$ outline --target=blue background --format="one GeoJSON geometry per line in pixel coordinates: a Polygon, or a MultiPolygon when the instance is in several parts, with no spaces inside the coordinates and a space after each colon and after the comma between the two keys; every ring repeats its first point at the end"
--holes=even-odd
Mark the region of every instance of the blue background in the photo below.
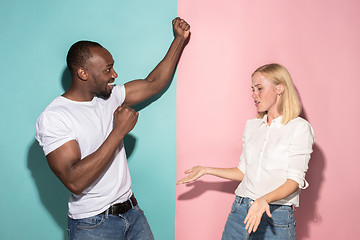
{"type": "MultiPolygon", "coordinates": [[[[97,41],[111,52],[115,61],[115,69],[119,75],[115,83],[119,84],[135,79],[144,78],[164,56],[173,38],[171,20],[176,17],[178,3],[174,0],[100,1],[90,0],[72,1],[68,0],[58,1],[27,1],[13,0],[0,2],[0,53],[1,93],[0,97],[1,121],[0,160],[1,201],[0,208],[2,215],[0,226],[0,239],[67,239],[66,227],[67,223],[67,201],[69,192],[50,170],[42,151],[34,137],[36,119],[46,106],[69,87],[70,79],[65,60],[68,49],[75,42],[83,39],[97,41]]],[[[175,77],[170,86],[157,96],[145,103],[136,107],[140,112],[140,118],[135,128],[125,140],[134,192],[148,219],[156,239],[174,239],[176,152],[176,106],[175,77]]]]}

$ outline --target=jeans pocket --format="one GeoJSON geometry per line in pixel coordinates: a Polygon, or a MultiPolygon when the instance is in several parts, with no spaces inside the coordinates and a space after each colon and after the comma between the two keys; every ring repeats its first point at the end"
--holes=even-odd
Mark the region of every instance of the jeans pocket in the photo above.
{"type": "Polygon", "coordinates": [[[284,206],[285,207],[281,207],[271,212],[272,216],[272,218],[269,218],[265,213],[264,215],[267,222],[271,225],[275,227],[284,228],[286,227],[287,228],[295,224],[295,220],[293,215],[293,211],[290,207],[284,206]]]}
{"type": "Polygon", "coordinates": [[[91,217],[82,219],[80,219],[76,220],[76,228],[79,229],[93,229],[99,227],[105,220],[104,215],[102,214],[91,217]]]}
{"type": "Polygon", "coordinates": [[[232,213],[236,212],[236,209],[238,202],[235,200],[232,205],[231,210],[232,213]]]}
{"type": "Polygon", "coordinates": [[[290,223],[288,222],[278,221],[278,219],[270,218],[266,216],[266,220],[268,224],[274,227],[283,228],[288,228],[290,223]]]}
{"type": "Polygon", "coordinates": [[[142,214],[144,214],[144,211],[138,206],[140,205],[136,205],[135,207],[134,205],[134,209],[138,211],[142,214]]]}

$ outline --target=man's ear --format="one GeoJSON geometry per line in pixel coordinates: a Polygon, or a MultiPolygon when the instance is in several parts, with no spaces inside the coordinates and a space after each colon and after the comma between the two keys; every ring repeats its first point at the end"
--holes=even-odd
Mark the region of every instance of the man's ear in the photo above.
{"type": "Polygon", "coordinates": [[[88,74],[86,70],[82,67],[80,67],[77,72],[77,74],[79,78],[80,79],[84,81],[87,81],[88,77],[88,74]]]}

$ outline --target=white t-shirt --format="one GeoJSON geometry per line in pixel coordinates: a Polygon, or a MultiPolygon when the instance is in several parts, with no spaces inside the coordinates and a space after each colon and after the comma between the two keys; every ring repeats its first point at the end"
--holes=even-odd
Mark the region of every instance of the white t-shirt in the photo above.
{"type": "MultiPolygon", "coordinates": [[[[36,124],[36,138],[43,149],[46,155],[71,140],[76,140],[80,147],[82,159],[97,150],[103,143],[113,129],[113,114],[117,107],[123,103],[125,98],[125,86],[114,86],[111,96],[106,100],[94,96],[93,101],[85,102],[81,102],[73,101],[61,96],[57,97],[44,111],[39,117],[36,124]]],[[[125,201],[129,199],[132,193],[131,188],[131,180],[126,157],[125,150],[123,143],[119,145],[114,154],[114,159],[107,169],[99,177],[99,178],[79,195],[71,194],[68,204],[69,209],[68,216],[74,219],[87,218],[98,214],[106,210],[110,205],[125,201]]]]}
{"type": "Polygon", "coordinates": [[[286,125],[281,124],[282,116],[275,119],[271,122],[270,127],[267,123],[267,115],[262,119],[254,119],[247,121],[243,136],[243,149],[238,167],[245,175],[235,192],[237,196],[247,197],[254,200],[276,189],[283,184],[289,179],[296,181],[299,185],[299,190],[287,197],[278,201],[272,202],[272,204],[291,205],[299,207],[299,194],[300,190],[305,188],[309,185],[305,180],[305,174],[307,170],[314,139],[314,133],[310,124],[302,118],[298,117],[290,121],[286,125]]]}

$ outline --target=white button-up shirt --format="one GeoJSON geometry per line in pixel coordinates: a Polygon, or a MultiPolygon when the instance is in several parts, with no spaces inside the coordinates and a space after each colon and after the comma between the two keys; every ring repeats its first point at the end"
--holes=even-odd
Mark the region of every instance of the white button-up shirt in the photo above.
{"type": "Polygon", "coordinates": [[[308,168],[308,164],[314,141],[314,133],[312,127],[307,121],[300,117],[295,118],[284,125],[281,122],[282,118],[281,116],[273,120],[269,126],[267,123],[267,114],[261,119],[253,119],[247,121],[243,136],[243,149],[238,167],[245,175],[235,192],[239,196],[250,198],[254,200],[276,189],[283,184],[289,179],[296,181],[299,185],[299,190],[287,197],[271,204],[277,204],[299,206],[299,197],[300,189],[305,189],[308,185],[305,179],[305,174],[308,168]]]}

